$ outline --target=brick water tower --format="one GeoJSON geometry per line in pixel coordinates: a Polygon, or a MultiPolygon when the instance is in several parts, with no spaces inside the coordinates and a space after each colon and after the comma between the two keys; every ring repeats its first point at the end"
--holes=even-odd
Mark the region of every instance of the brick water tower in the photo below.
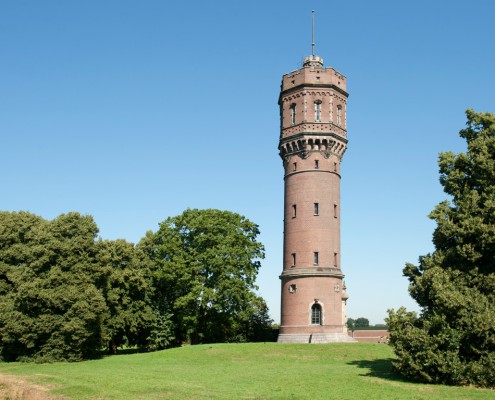
{"type": "Polygon", "coordinates": [[[284,240],[283,271],[281,275],[281,324],[278,342],[287,343],[317,343],[353,341],[347,334],[345,308],[347,299],[341,266],[340,241],[340,164],[347,145],[346,118],[346,106],[348,94],[346,90],[346,78],[334,69],[324,67],[322,58],[314,54],[314,44],[313,40],[313,54],[305,58],[302,69],[283,75],[279,100],[281,123],[279,149],[285,171],[284,240]]]}

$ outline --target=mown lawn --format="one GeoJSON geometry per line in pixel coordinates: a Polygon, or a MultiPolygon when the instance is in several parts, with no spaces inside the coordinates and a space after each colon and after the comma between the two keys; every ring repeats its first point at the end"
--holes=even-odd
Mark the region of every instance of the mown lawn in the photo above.
{"type": "Polygon", "coordinates": [[[28,363],[0,363],[0,374],[19,375],[25,380],[53,389],[51,393],[77,399],[344,399],[381,399],[429,399],[449,400],[460,399],[495,399],[495,391],[478,389],[416,384],[405,382],[390,372],[393,353],[388,345],[361,343],[314,345],[296,345],[269,343],[261,344],[223,344],[190,346],[153,353],[112,356],[97,360],[75,363],[34,364],[28,363]]]}

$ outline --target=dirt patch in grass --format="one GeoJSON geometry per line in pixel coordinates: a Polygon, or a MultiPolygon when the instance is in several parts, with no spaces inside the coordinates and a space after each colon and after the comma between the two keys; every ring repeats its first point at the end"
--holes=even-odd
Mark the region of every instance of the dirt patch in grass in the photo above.
{"type": "Polygon", "coordinates": [[[0,375],[0,400],[59,400],[64,398],[58,397],[49,394],[47,388],[24,381],[17,376],[0,375]]]}

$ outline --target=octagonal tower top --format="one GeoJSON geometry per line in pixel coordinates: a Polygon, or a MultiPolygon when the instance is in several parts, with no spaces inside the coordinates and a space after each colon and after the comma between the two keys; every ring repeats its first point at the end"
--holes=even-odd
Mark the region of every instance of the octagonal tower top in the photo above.
{"type": "Polygon", "coordinates": [[[310,85],[324,87],[332,87],[346,96],[348,95],[346,91],[346,77],[334,69],[332,68],[324,68],[322,58],[318,56],[311,56],[306,57],[302,68],[283,75],[281,87],[281,91],[282,93],[288,90],[293,89],[301,85],[310,85]]]}
{"type": "Polygon", "coordinates": [[[303,63],[303,67],[310,67],[323,69],[323,58],[317,55],[311,55],[307,57],[306,56],[303,63]]]}

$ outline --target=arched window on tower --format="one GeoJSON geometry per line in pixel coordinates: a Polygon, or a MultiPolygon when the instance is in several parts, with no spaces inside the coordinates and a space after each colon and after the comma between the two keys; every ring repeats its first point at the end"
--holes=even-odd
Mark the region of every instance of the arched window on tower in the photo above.
{"type": "Polygon", "coordinates": [[[321,317],[321,306],[318,304],[316,303],[312,305],[311,310],[311,324],[314,325],[321,325],[322,318],[321,317]]]}
{"type": "Polygon", "coordinates": [[[337,107],[337,125],[340,126],[342,125],[342,107],[343,106],[339,105],[337,107]]]}
{"type": "Polygon", "coordinates": [[[320,100],[316,100],[318,101],[315,101],[315,122],[321,122],[321,106],[322,102],[320,100]]]}
{"type": "Polygon", "coordinates": [[[290,107],[291,119],[291,124],[294,125],[295,125],[296,121],[296,104],[292,103],[290,107]]]}

